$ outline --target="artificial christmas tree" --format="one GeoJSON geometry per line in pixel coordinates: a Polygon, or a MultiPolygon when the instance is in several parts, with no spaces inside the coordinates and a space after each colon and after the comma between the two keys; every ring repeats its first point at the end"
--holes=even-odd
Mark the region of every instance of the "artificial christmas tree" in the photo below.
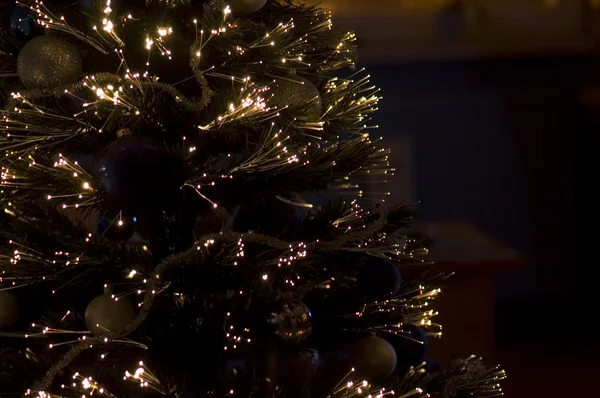
{"type": "Polygon", "coordinates": [[[2,100],[2,207],[0,270],[0,391],[3,396],[70,397],[106,396],[111,397],[349,397],[364,396],[433,397],[494,396],[502,393],[497,383],[505,374],[497,368],[486,369],[478,359],[458,360],[446,371],[423,360],[428,338],[441,335],[430,306],[445,275],[426,272],[416,278],[402,275],[403,266],[419,264],[427,251],[404,231],[413,214],[410,206],[386,206],[381,198],[360,191],[361,182],[389,174],[388,152],[369,136],[371,116],[380,98],[362,70],[355,71],[353,34],[337,35],[327,11],[290,0],[197,0],[99,1],[23,0],[0,7],[0,51],[2,100]]]}

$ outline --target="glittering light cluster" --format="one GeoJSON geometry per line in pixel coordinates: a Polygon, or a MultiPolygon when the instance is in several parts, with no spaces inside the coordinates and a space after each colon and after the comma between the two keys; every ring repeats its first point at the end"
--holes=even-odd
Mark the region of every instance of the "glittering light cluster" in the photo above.
{"type": "Polygon", "coordinates": [[[301,242],[295,245],[290,245],[288,254],[284,256],[279,258],[277,266],[281,268],[282,266],[291,267],[294,261],[305,258],[307,255],[307,244],[301,242]]]}
{"type": "Polygon", "coordinates": [[[141,388],[146,389],[151,389],[159,393],[164,395],[168,395],[159,379],[156,377],[144,363],[143,361],[139,361],[139,366],[136,370],[132,372],[126,371],[123,380],[131,382],[138,384],[141,388]]]}
{"type": "MultiPolygon", "coordinates": [[[[427,289],[423,286],[419,286],[417,290],[410,292],[406,292],[399,296],[383,300],[378,300],[364,304],[360,310],[355,313],[355,316],[360,318],[365,316],[380,313],[388,314],[390,319],[394,319],[399,315],[402,319],[409,318],[411,322],[426,329],[429,336],[436,337],[442,337],[442,325],[432,322],[431,319],[440,313],[430,308],[430,301],[436,298],[441,291],[439,288],[433,288],[427,289]]],[[[411,339],[410,336],[405,333],[403,328],[404,324],[402,320],[400,321],[380,324],[376,323],[370,326],[370,330],[393,334],[411,339]]]]}
{"type": "MultiPolygon", "coordinates": [[[[229,311],[226,315],[226,319],[224,325],[224,329],[225,337],[228,343],[223,348],[224,351],[236,350],[244,345],[249,345],[253,342],[249,336],[250,330],[246,327],[238,328],[233,324],[229,324],[232,315],[229,311]]],[[[241,290],[240,295],[244,293],[241,290]]]]}
{"type": "Polygon", "coordinates": [[[404,395],[399,396],[392,390],[388,391],[384,388],[378,388],[373,386],[372,384],[365,380],[358,381],[353,379],[354,369],[352,369],[338,384],[327,398],[352,398],[356,397],[375,398],[382,398],[388,396],[394,396],[400,398],[405,398],[414,397],[414,394],[404,395]]]}
{"type": "Polygon", "coordinates": [[[270,112],[263,95],[267,88],[258,88],[250,84],[250,77],[246,77],[240,80],[245,84],[240,91],[240,98],[235,102],[230,103],[227,111],[219,116],[214,120],[207,124],[198,126],[199,130],[210,130],[220,128],[229,123],[238,122],[242,119],[246,119],[248,122],[261,120],[264,121],[276,116],[278,112],[270,112]]]}
{"type": "MultiPolygon", "coordinates": [[[[115,343],[147,350],[145,345],[127,338],[127,333],[137,329],[151,312],[154,299],[171,285],[160,277],[169,269],[212,257],[233,272],[254,272],[245,284],[228,293],[233,299],[250,300],[258,290],[281,289],[294,290],[335,287],[337,280],[326,266],[305,270],[302,266],[318,256],[314,253],[343,251],[376,256],[399,262],[419,262],[426,249],[408,249],[413,240],[383,232],[385,216],[378,225],[376,210],[364,210],[356,197],[384,199],[390,192],[362,192],[361,182],[384,183],[394,170],[390,167],[388,150],[370,136],[372,115],[378,108],[379,92],[362,69],[347,78],[330,78],[335,70],[354,65],[353,32],[331,41],[332,22],[329,12],[312,11],[281,23],[251,22],[252,18],[236,18],[229,7],[215,9],[206,7],[201,18],[185,15],[187,25],[192,21],[196,36],[189,55],[191,71],[178,82],[169,85],[151,72],[150,63],[156,50],[165,59],[172,61],[176,28],[167,20],[146,26],[133,43],[148,54],[145,67],[138,71],[128,68],[126,44],[118,34],[139,21],[131,14],[116,16],[110,0],[106,0],[88,32],[74,27],[63,17],[51,12],[40,0],[26,4],[16,1],[19,6],[28,8],[40,26],[68,35],[120,63],[116,71],[86,75],[79,82],[52,89],[12,92],[5,109],[0,111],[0,148],[6,160],[0,171],[1,199],[6,214],[32,224],[44,216],[37,214],[28,217],[20,206],[32,197],[67,218],[67,209],[95,209],[101,203],[93,176],[78,163],[58,154],[67,141],[85,138],[132,135],[137,126],[149,121],[163,126],[146,108],[147,101],[165,96],[191,120],[184,135],[173,138],[181,147],[181,158],[192,171],[180,189],[191,189],[215,208],[220,208],[215,191],[231,182],[264,177],[307,181],[308,189],[323,190],[353,198],[349,206],[324,223],[339,238],[328,241],[290,241],[254,233],[221,232],[202,236],[186,251],[151,260],[156,267],[151,272],[144,262],[152,252],[148,245],[126,253],[139,262],[121,267],[122,280],[110,281],[121,288],[111,299],[128,296],[137,297],[138,316],[118,335],[95,337],[88,331],[68,330],[63,321],[73,316],[68,310],[58,323],[31,324],[29,333],[3,332],[0,336],[42,339],[48,349],[70,345],[62,360],[50,368],[39,386],[59,386],[55,381],[82,351],[115,343]],[[297,106],[271,107],[273,82],[294,69],[306,77],[315,77],[325,107],[319,120],[304,121],[297,106]],[[207,162],[203,138],[251,130],[243,154],[223,152],[231,163],[214,172],[203,169],[207,162]],[[46,107],[44,99],[51,96],[74,100],[78,109],[69,113],[46,107]],[[210,102],[223,85],[233,93],[224,106],[210,102]],[[199,86],[195,97],[189,94],[178,85],[191,81],[199,86]],[[268,248],[259,261],[251,261],[254,245],[268,248]],[[250,25],[252,34],[243,44],[239,39],[250,25]],[[210,65],[214,53],[222,59],[210,65]]],[[[102,242],[105,231],[75,235],[66,230],[57,235],[70,237],[69,246],[59,241],[53,253],[41,252],[23,236],[8,241],[9,251],[0,254],[0,291],[50,280],[56,281],[52,295],[86,278],[94,270],[106,265],[106,258],[98,256],[115,248],[102,242]]],[[[340,317],[364,318],[384,314],[370,325],[359,325],[360,332],[390,333],[411,338],[403,329],[408,322],[423,327],[429,336],[441,336],[441,326],[431,321],[438,313],[429,304],[441,291],[431,286],[420,285],[411,290],[404,288],[397,296],[365,303],[353,302],[340,317]]],[[[391,396],[402,398],[425,398],[430,396],[417,387],[400,393],[355,378],[352,369],[327,398],[380,398],[391,396]]],[[[107,396],[115,397],[93,379],[75,372],[70,382],[61,385],[59,394],[30,390],[25,393],[39,398],[107,396]]],[[[250,328],[227,311],[223,324],[224,351],[253,349],[250,328]]],[[[124,372],[123,381],[166,396],[176,395],[140,360],[135,370],[124,372]]],[[[506,376],[496,367],[472,383],[488,398],[501,393],[498,382],[506,376]]],[[[278,195],[280,201],[299,208],[320,210],[317,205],[278,195]]],[[[110,225],[125,226],[123,212],[114,208],[116,216],[110,225]]],[[[422,364],[410,370],[408,377],[424,374],[422,364]]],[[[184,294],[172,293],[178,304],[185,305],[184,294]]],[[[232,388],[226,396],[237,395],[232,388]]]]}

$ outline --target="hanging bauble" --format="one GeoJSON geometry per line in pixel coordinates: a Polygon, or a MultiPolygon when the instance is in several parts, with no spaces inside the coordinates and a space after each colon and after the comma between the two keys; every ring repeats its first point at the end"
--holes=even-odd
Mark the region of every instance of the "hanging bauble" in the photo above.
{"type": "Polygon", "coordinates": [[[47,34],[35,38],[28,42],[19,53],[17,64],[18,75],[24,85],[28,88],[53,88],[77,82],[82,77],[82,58],[76,46],[57,35],[47,34]]]}
{"type": "Polygon", "coordinates": [[[263,8],[267,2],[267,0],[228,0],[226,3],[230,6],[231,10],[236,13],[245,13],[243,14],[253,13],[263,8]]]}
{"type": "Polygon", "coordinates": [[[36,18],[29,9],[21,6],[16,6],[10,17],[10,25],[14,33],[20,38],[31,38],[43,34],[43,28],[36,23],[36,18]]]}
{"type": "Polygon", "coordinates": [[[320,359],[318,351],[314,349],[303,349],[297,352],[283,352],[279,370],[280,382],[286,390],[297,389],[301,390],[306,389],[312,380],[318,368],[320,359]]]}
{"type": "Polygon", "coordinates": [[[396,352],[391,344],[382,338],[376,337],[367,337],[356,342],[350,350],[350,363],[360,374],[368,379],[376,379],[389,376],[395,370],[397,363],[397,359],[396,352]]]}
{"type": "Polygon", "coordinates": [[[178,166],[164,145],[150,138],[135,136],[125,136],[118,139],[106,147],[100,155],[97,162],[97,168],[101,184],[107,196],[108,201],[118,211],[122,210],[129,214],[141,215],[139,213],[149,209],[158,209],[178,194],[181,181],[177,176],[176,170],[178,166]]]}
{"type": "Polygon", "coordinates": [[[7,291],[0,291],[0,330],[12,327],[18,320],[19,312],[19,306],[18,301],[15,296],[11,293],[7,291]]]}
{"type": "Polygon", "coordinates": [[[401,285],[401,276],[397,266],[393,263],[385,259],[371,256],[365,256],[358,270],[357,283],[360,292],[365,295],[372,298],[381,297],[387,295],[392,295],[399,292],[401,285]]]}
{"type": "Polygon", "coordinates": [[[427,372],[431,374],[433,374],[440,373],[444,371],[444,367],[440,364],[437,362],[430,359],[424,359],[425,366],[424,367],[427,372]]]}
{"type": "Polygon", "coordinates": [[[294,299],[291,295],[287,295],[281,300],[276,302],[268,313],[266,319],[267,324],[273,328],[273,332],[281,341],[293,343],[299,342],[307,338],[310,334],[312,330],[312,315],[308,307],[300,301],[294,299]]]}
{"type": "Polygon", "coordinates": [[[423,330],[414,324],[403,324],[400,331],[395,334],[386,334],[385,337],[392,345],[395,349],[398,356],[398,362],[399,366],[413,366],[417,365],[423,361],[427,350],[428,342],[427,336],[423,330]]]}
{"type": "Polygon", "coordinates": [[[97,297],[90,302],[85,311],[85,321],[86,325],[93,334],[97,336],[109,333],[119,332],[121,330],[135,318],[135,314],[134,309],[130,301],[124,297],[118,299],[109,294],[104,294],[97,297]]]}
{"type": "Polygon", "coordinates": [[[299,391],[306,390],[312,381],[319,366],[320,360],[319,352],[317,350],[294,345],[280,346],[282,345],[274,345],[261,356],[261,362],[264,367],[265,377],[269,379],[274,387],[286,391],[299,391]]]}
{"type": "Polygon", "coordinates": [[[298,109],[303,109],[302,115],[297,116],[298,119],[303,121],[314,122],[319,120],[321,116],[323,106],[321,97],[318,88],[308,80],[292,73],[285,76],[276,78],[270,88],[272,95],[268,101],[269,105],[281,110],[288,106],[298,109]]]}

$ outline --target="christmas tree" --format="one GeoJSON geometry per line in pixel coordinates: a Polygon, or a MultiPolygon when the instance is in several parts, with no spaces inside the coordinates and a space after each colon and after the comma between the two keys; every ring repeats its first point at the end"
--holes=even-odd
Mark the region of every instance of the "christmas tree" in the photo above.
{"type": "Polygon", "coordinates": [[[111,0],[47,1],[23,0],[0,5],[0,87],[2,91],[2,156],[0,284],[0,394],[7,396],[64,397],[386,397],[489,397],[502,394],[498,383],[505,375],[499,368],[487,368],[475,357],[456,361],[445,370],[424,358],[428,339],[442,335],[431,304],[446,276],[419,265],[426,260],[423,243],[406,232],[414,211],[406,205],[387,206],[382,195],[362,191],[362,186],[383,184],[390,170],[387,150],[368,134],[375,128],[370,121],[380,98],[364,70],[355,68],[355,35],[333,30],[330,12],[292,0],[111,0]]]}

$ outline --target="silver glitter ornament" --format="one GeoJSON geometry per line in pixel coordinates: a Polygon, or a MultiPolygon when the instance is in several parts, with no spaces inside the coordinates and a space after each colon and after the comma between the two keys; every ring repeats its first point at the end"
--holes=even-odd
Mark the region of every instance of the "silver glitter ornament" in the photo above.
{"type": "Polygon", "coordinates": [[[132,304],[127,298],[123,297],[117,300],[109,294],[103,294],[90,302],[86,309],[84,318],[87,328],[96,336],[102,335],[111,332],[117,332],[121,330],[135,318],[135,313],[132,304]]]}
{"type": "Polygon", "coordinates": [[[310,334],[312,330],[312,315],[308,307],[300,301],[288,295],[282,300],[277,302],[269,312],[266,318],[267,323],[273,327],[274,333],[279,339],[286,342],[297,343],[307,338],[310,334]]]}
{"type": "Polygon", "coordinates": [[[19,308],[18,302],[14,295],[7,291],[0,291],[0,330],[12,327],[18,320],[19,308]]]}
{"type": "Polygon", "coordinates": [[[20,52],[17,63],[17,67],[19,78],[26,87],[32,89],[36,88],[40,89],[49,88],[53,88],[77,82],[81,78],[82,72],[82,58],[76,46],[70,43],[61,37],[56,35],[44,35],[35,38],[28,42],[20,52]]]}
{"type": "Polygon", "coordinates": [[[323,106],[321,97],[318,89],[308,80],[294,74],[290,74],[283,77],[277,77],[271,87],[272,96],[269,100],[269,106],[275,106],[279,109],[284,109],[286,106],[295,107],[305,106],[305,112],[297,118],[303,121],[314,122],[320,120],[323,106]]]}
{"type": "Polygon", "coordinates": [[[238,13],[252,13],[257,11],[261,9],[267,2],[267,0],[229,0],[227,3],[231,8],[232,11],[238,13]]]}

